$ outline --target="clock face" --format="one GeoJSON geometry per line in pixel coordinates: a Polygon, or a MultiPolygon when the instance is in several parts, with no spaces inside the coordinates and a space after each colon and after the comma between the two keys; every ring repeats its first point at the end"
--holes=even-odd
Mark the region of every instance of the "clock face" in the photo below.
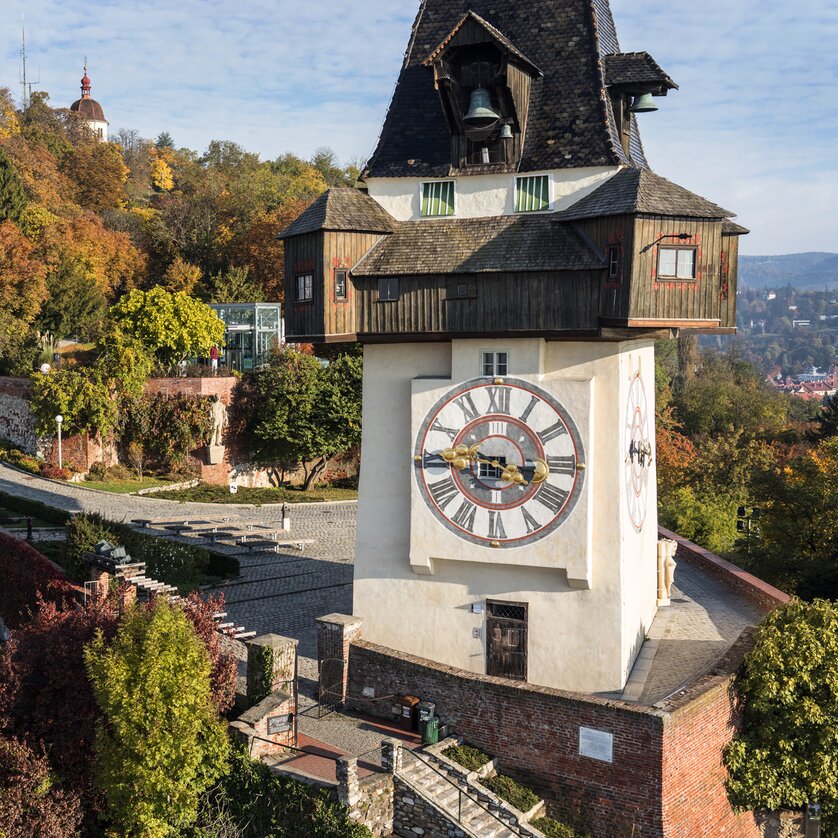
{"type": "Polygon", "coordinates": [[[645,521],[647,505],[647,494],[652,454],[652,448],[650,434],[650,423],[644,386],[639,371],[632,380],[628,393],[625,428],[625,471],[626,495],[629,515],[636,531],[640,531],[645,521]]]}
{"type": "Polygon", "coordinates": [[[449,391],[433,406],[420,425],[414,448],[415,477],[423,500],[440,523],[466,541],[488,547],[505,548],[525,546],[546,537],[563,523],[572,511],[580,495],[585,477],[585,457],[580,433],[566,409],[555,398],[537,386],[519,379],[483,379],[472,380],[449,391]]]}

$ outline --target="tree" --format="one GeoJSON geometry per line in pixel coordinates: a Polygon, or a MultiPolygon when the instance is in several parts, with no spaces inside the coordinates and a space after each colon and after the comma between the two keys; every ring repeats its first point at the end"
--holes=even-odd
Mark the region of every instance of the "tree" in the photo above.
{"type": "Polygon", "coordinates": [[[223,323],[210,307],[182,292],[172,293],[161,287],[154,287],[148,291],[134,290],[123,297],[110,311],[110,330],[117,329],[138,339],[155,358],[162,368],[171,370],[182,360],[188,357],[208,357],[211,347],[223,343],[225,329],[223,323]]]}
{"type": "Polygon", "coordinates": [[[34,259],[32,246],[12,221],[0,221],[0,358],[7,358],[13,355],[37,315],[47,295],[44,266],[34,259]]]}
{"type": "Polygon", "coordinates": [[[821,412],[817,419],[818,426],[817,435],[821,438],[828,438],[838,436],[838,393],[836,393],[826,399],[821,412]]]}
{"type": "Polygon", "coordinates": [[[91,799],[92,787],[91,757],[98,715],[96,704],[84,667],[83,654],[85,645],[100,631],[107,638],[112,637],[116,629],[117,615],[112,601],[89,604],[83,608],[70,607],[65,609],[44,600],[35,611],[31,620],[17,627],[10,642],[0,647],[0,725],[7,735],[18,738],[34,747],[46,747],[53,770],[74,790],[87,799],[91,799]]]}
{"type": "Polygon", "coordinates": [[[789,604],[771,612],[758,631],[754,649],[748,654],[738,689],[744,708],[742,728],[726,748],[724,760],[729,773],[728,792],[734,805],[743,809],[775,810],[782,808],[800,809],[808,802],[821,802],[828,825],[834,828],[838,823],[838,680],[838,604],[819,599],[809,605],[793,599],[789,604]]]}
{"type": "Polygon", "coordinates": [[[265,299],[261,286],[250,279],[249,272],[246,267],[233,267],[222,273],[218,273],[212,276],[208,285],[207,292],[208,299],[213,303],[244,303],[261,302],[265,299]]]}
{"type": "Polygon", "coordinates": [[[125,200],[124,188],[128,177],[129,171],[124,162],[120,148],[117,144],[100,142],[93,139],[75,146],[71,152],[64,157],[61,170],[76,184],[78,202],[81,206],[98,212],[110,207],[121,206],[125,200]]]}
{"type": "Polygon", "coordinates": [[[55,433],[55,415],[63,415],[63,430],[67,436],[86,432],[92,435],[102,435],[114,427],[116,419],[116,406],[107,387],[88,369],[78,369],[70,367],[43,373],[37,372],[32,377],[33,387],[31,409],[36,418],[36,427],[39,435],[52,437],[55,433]]]}
{"type": "Polygon", "coordinates": [[[325,468],[329,458],[356,445],[361,437],[361,386],[362,362],[359,357],[342,356],[324,369],[315,357],[289,349],[283,349],[273,355],[267,368],[257,374],[258,405],[253,428],[256,455],[260,462],[269,465],[279,463],[285,470],[301,462],[304,470],[304,489],[309,489],[325,468]]]}
{"type": "Polygon", "coordinates": [[[200,282],[202,275],[200,268],[187,262],[178,255],[167,269],[160,284],[163,288],[173,293],[182,292],[186,294],[192,294],[196,285],[200,282]]]}
{"type": "Polygon", "coordinates": [[[83,340],[96,336],[104,319],[106,307],[106,300],[100,288],[91,278],[81,262],[70,258],[61,261],[57,268],[49,272],[46,279],[48,298],[43,305],[36,321],[39,331],[50,333],[56,340],[74,336],[83,340]]]}
{"type": "Polygon", "coordinates": [[[0,736],[0,836],[38,836],[42,838],[64,838],[78,833],[83,814],[79,799],[76,795],[61,788],[55,781],[47,759],[37,754],[25,744],[0,736]]]}
{"type": "Polygon", "coordinates": [[[4,151],[0,147],[0,221],[8,220],[18,222],[28,202],[25,190],[16,169],[4,151]]]}
{"type": "Polygon", "coordinates": [[[197,819],[199,797],[225,772],[229,747],[224,725],[220,721],[211,695],[209,655],[182,611],[172,607],[162,598],[147,611],[135,609],[126,613],[111,644],[99,633],[85,651],[85,665],[105,723],[98,731],[96,743],[96,779],[105,794],[109,819],[120,835],[148,838],[177,835],[197,819]]]}
{"type": "Polygon", "coordinates": [[[838,436],[823,441],[814,449],[792,458],[785,464],[765,464],[755,471],[753,479],[753,504],[760,510],[759,537],[751,546],[750,557],[745,558],[749,568],[767,580],[806,599],[822,596],[838,598],[838,436]]]}
{"type": "Polygon", "coordinates": [[[163,131],[158,136],[155,142],[155,146],[158,150],[167,149],[174,149],[174,142],[169,132],[163,131]]]}

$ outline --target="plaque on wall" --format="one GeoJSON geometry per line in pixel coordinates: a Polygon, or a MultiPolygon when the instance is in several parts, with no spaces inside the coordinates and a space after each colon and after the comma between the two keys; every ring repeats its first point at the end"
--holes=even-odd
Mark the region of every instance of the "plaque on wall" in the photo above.
{"type": "Polygon", "coordinates": [[[579,754],[586,757],[609,763],[613,763],[613,734],[608,732],[580,726],[579,733],[579,754]]]}
{"type": "Polygon", "coordinates": [[[286,715],[268,717],[267,722],[267,732],[269,736],[290,731],[292,728],[293,715],[290,714],[286,715]]]}

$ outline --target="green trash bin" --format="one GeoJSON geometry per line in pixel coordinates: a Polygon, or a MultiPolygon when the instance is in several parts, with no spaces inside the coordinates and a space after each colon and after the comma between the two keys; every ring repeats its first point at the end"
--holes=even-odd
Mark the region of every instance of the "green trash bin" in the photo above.
{"type": "Polygon", "coordinates": [[[439,717],[432,716],[427,719],[420,722],[421,734],[423,744],[427,745],[436,744],[439,740],[439,717]]]}

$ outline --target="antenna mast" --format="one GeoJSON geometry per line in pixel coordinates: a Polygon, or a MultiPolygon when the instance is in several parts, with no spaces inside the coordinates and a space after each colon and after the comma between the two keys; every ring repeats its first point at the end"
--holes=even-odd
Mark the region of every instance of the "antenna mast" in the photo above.
{"type": "Polygon", "coordinates": [[[32,92],[32,86],[39,84],[40,78],[34,82],[27,80],[26,59],[25,22],[25,12],[22,16],[22,43],[20,51],[21,62],[20,79],[22,89],[23,99],[22,103],[24,116],[27,114],[32,92]]]}

